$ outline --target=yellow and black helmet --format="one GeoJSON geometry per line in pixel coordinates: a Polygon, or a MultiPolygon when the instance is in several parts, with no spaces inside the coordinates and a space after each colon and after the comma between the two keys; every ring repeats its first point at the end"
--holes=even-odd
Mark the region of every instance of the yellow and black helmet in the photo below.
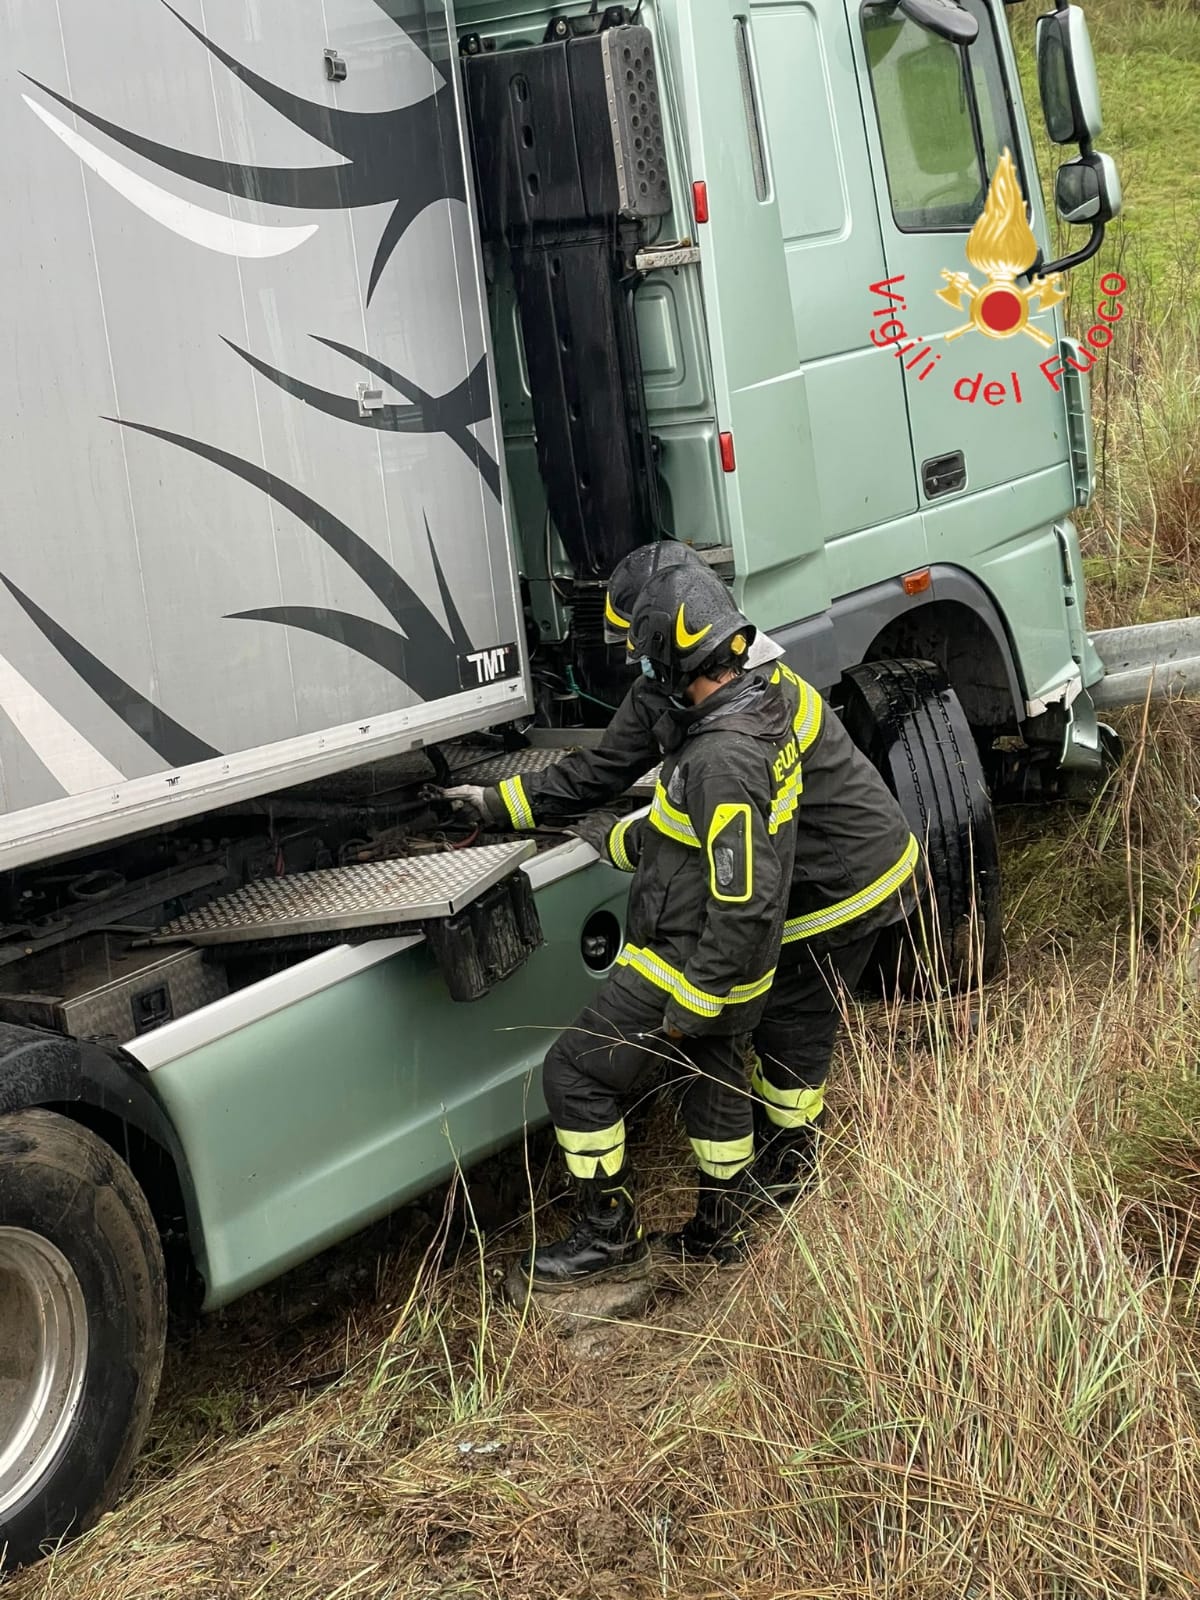
{"type": "Polygon", "coordinates": [[[738,609],[727,586],[703,563],[684,562],[659,571],[645,583],[635,603],[627,639],[629,656],[649,662],[655,678],[677,696],[698,675],[731,667],[743,669],[757,630],[738,609]]]}
{"type": "Polygon", "coordinates": [[[626,642],[635,603],[644,586],[655,574],[672,566],[689,563],[703,568],[707,565],[692,547],[673,539],[665,539],[640,547],[629,554],[617,565],[609,579],[605,602],[604,637],[607,644],[622,644],[626,642]]]}

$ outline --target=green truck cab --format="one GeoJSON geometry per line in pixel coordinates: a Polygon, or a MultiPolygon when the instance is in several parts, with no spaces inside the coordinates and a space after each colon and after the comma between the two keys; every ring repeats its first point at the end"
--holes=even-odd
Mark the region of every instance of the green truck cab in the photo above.
{"type": "MultiPolygon", "coordinates": [[[[1041,111],[1053,140],[1072,149],[1054,184],[1059,217],[1091,229],[1086,244],[1056,263],[1002,0],[645,0],[633,6],[466,0],[450,5],[334,0],[253,32],[239,5],[206,6],[205,26],[125,0],[119,26],[168,33],[120,55],[127,115],[103,111],[103,86],[81,73],[68,102],[57,37],[12,22],[3,116],[36,117],[84,259],[160,236],[174,253],[140,282],[150,316],[174,267],[230,260],[229,301],[272,349],[270,361],[238,327],[203,342],[185,320],[209,293],[201,276],[177,300],[157,376],[118,382],[113,496],[90,447],[55,449],[78,515],[38,597],[12,574],[31,556],[5,491],[0,677],[0,940],[0,1568],[88,1525],[119,1495],[153,1407],[164,1345],[167,1272],[211,1309],[269,1280],[514,1138],[543,1116],[537,1072],[547,1042],[610,968],[620,947],[625,885],[579,841],[453,838],[420,789],[431,778],[486,782],[592,738],[625,684],[601,637],[605,577],[624,552],[664,535],[694,542],[883,767],[926,844],[949,952],[978,935],[985,970],[999,953],[998,866],[987,782],[1017,744],[1032,766],[1097,769],[1104,751],[1091,693],[1105,670],[1085,630],[1083,572],[1072,518],[1094,480],[1087,370],[1116,327],[1124,284],[1112,273],[1088,343],[1067,338],[1060,303],[1064,273],[1096,251],[1121,198],[1112,161],[1092,150],[1101,116],[1083,12],[1063,3],[1037,23],[1041,111]],[[327,575],[320,604],[238,605],[269,649],[354,649],[372,671],[404,658],[406,699],[394,716],[322,681],[335,657],[315,655],[306,688],[344,707],[302,718],[300,678],[261,680],[238,745],[218,740],[225,650],[188,666],[189,715],[166,703],[172,629],[185,636],[217,563],[226,586],[256,552],[241,500],[213,502],[207,561],[178,545],[146,668],[121,669],[61,622],[74,566],[169,470],[185,461],[166,521],[195,532],[215,472],[311,530],[372,592],[369,607],[327,575]],[[393,566],[325,502],[367,496],[357,455],[326,451],[320,495],[306,472],[325,426],[377,453],[389,517],[414,528],[420,557],[393,566]],[[402,353],[388,362],[308,323],[280,331],[290,285],[338,230],[350,273],[327,296],[402,353]],[[170,372],[201,345],[232,417],[236,370],[259,406],[254,444],[218,448],[202,390],[170,372]],[[420,387],[397,363],[421,345],[421,307],[447,309],[468,378],[420,387]],[[362,369],[336,394],[296,374],[321,340],[362,369]],[[151,426],[139,404],[163,372],[194,425],[151,426]],[[146,125],[194,92],[196,153],[146,125]],[[424,692],[411,686],[418,637],[457,680],[424,692]],[[445,574],[471,538],[461,582],[495,623],[465,621],[445,574]],[[398,858],[412,883],[401,907],[368,874],[398,858]],[[285,173],[280,115],[304,132],[306,164],[285,173]],[[435,531],[427,507],[459,471],[472,474],[435,531]],[[353,886],[354,911],[312,898],[333,880],[353,886]],[[309,159],[314,139],[340,151],[341,177],[309,159]],[[396,261],[420,290],[411,304],[389,286],[396,261]]],[[[61,347],[129,361],[112,330],[141,312],[103,273],[61,347]]],[[[219,633],[245,683],[259,670],[244,633],[219,633]]],[[[141,519],[135,589],[151,593],[156,556],[141,519]]],[[[55,297],[53,255],[27,247],[55,297]]],[[[89,40],[86,8],[71,7],[71,39],[89,40]]],[[[100,576],[100,608],[123,604],[100,576]]]]}

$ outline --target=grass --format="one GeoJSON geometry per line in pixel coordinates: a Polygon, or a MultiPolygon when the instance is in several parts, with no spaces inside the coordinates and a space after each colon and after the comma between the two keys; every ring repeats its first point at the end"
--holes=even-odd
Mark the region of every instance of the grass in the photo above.
{"type": "MultiPolygon", "coordinates": [[[[972,1002],[854,1012],[834,1084],[838,1120],[820,1188],[764,1231],[753,1265],[739,1276],[665,1284],[641,1318],[573,1336],[502,1307],[495,1286],[528,1231],[529,1213],[498,1180],[430,1202],[173,1341],[156,1429],[125,1504],[86,1538],[4,1588],[5,1600],[430,1600],[456,1596],[575,1600],[736,1596],[762,1600],[1146,1600],[1200,1593],[1200,1396],[1196,1331],[1200,1197],[1200,708],[1124,713],[1127,762],[1094,804],[1010,809],[1002,816],[1010,961],[1006,977],[972,1002]]],[[[1200,257],[1200,26],[1195,5],[1104,0],[1088,7],[1108,117],[1103,143],[1121,162],[1128,208],[1099,261],[1072,281],[1071,326],[1086,330],[1100,273],[1117,266],[1130,280],[1126,319],[1094,375],[1101,484],[1082,522],[1092,626],[1200,611],[1200,328],[1195,299],[1200,257]]],[[[681,1135],[661,1108],[635,1144],[652,1224],[689,1208],[681,1135]]],[[[533,1202],[549,1227],[546,1150],[533,1142],[533,1202]]]]}

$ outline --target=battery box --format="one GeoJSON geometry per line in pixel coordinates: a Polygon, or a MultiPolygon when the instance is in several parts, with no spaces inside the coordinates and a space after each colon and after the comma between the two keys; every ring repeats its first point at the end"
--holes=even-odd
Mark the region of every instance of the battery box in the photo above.
{"type": "Polygon", "coordinates": [[[0,971],[0,1018],[13,1023],[51,1028],[78,1038],[98,1039],[122,1044],[223,997],[229,991],[223,968],[207,959],[202,951],[190,948],[130,950],[128,938],[98,932],[0,971]]]}

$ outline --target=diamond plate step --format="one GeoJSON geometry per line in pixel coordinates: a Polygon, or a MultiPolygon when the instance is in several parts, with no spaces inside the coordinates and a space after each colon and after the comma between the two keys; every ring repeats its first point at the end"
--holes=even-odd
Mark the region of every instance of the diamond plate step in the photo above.
{"type": "MultiPolygon", "coordinates": [[[[566,749],[552,748],[533,748],[528,750],[505,754],[486,756],[454,775],[468,781],[485,785],[496,784],[506,777],[544,771],[552,767],[572,752],[566,749]]],[[[661,769],[661,763],[629,787],[628,794],[635,796],[651,796],[661,769]]]]}
{"type": "Polygon", "coordinates": [[[496,784],[508,777],[545,771],[559,763],[564,757],[572,752],[563,748],[532,748],[524,750],[498,753],[476,752],[478,759],[459,759],[454,764],[454,776],[458,780],[486,786],[496,784]]]}
{"type": "Polygon", "coordinates": [[[536,853],[534,841],[524,840],[402,860],[363,864],[258,881],[171,922],[156,932],[151,943],[187,941],[199,945],[263,940],[355,928],[398,924],[452,916],[536,853]]]}

